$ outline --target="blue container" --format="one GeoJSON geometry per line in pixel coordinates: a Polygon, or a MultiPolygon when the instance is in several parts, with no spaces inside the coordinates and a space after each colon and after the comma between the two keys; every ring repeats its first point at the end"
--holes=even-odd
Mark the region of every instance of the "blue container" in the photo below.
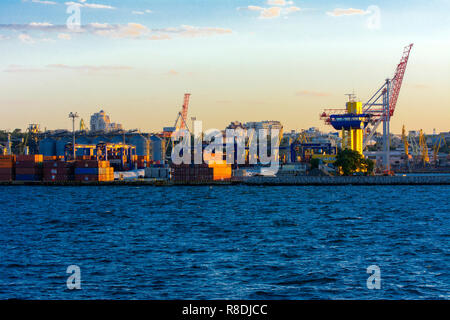
{"type": "Polygon", "coordinates": [[[343,130],[358,129],[364,129],[368,124],[370,119],[370,115],[366,114],[345,114],[341,115],[330,115],[330,123],[336,130],[340,130],[345,129],[343,130]]]}
{"type": "Polygon", "coordinates": [[[78,175],[98,175],[99,171],[99,169],[97,168],[75,168],[75,174],[78,175]]]}
{"type": "Polygon", "coordinates": [[[15,180],[18,181],[41,181],[40,176],[32,175],[28,175],[18,174],[20,175],[16,175],[15,180]]]}

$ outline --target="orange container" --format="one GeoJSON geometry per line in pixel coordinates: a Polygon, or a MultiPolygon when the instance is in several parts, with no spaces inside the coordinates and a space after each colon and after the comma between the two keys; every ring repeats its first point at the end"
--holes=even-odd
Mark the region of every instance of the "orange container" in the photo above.
{"type": "Polygon", "coordinates": [[[39,163],[43,162],[43,155],[41,154],[37,154],[33,155],[17,155],[16,157],[16,161],[19,162],[34,162],[39,163]]]}

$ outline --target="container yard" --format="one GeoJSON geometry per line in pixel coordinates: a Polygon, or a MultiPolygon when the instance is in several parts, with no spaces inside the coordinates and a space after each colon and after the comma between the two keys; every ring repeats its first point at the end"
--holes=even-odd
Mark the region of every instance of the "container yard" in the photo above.
{"type": "MultiPolygon", "coordinates": [[[[214,154],[206,154],[209,146],[205,133],[195,137],[194,119],[190,125],[188,119],[191,93],[184,94],[181,110],[177,114],[174,125],[156,133],[145,133],[138,130],[125,130],[121,124],[112,123],[105,111],[101,110],[91,116],[89,130],[82,118],[77,131],[75,122],[80,116],[71,111],[72,130],[40,130],[39,124],[30,124],[27,131],[21,135],[4,133],[4,141],[0,141],[3,154],[0,159],[0,184],[41,184],[123,184],[182,185],[248,183],[290,184],[319,183],[310,177],[321,177],[324,184],[340,181],[350,184],[357,181],[357,177],[341,180],[336,179],[341,175],[364,175],[391,176],[413,173],[450,173],[450,133],[427,135],[422,131],[406,133],[405,126],[401,135],[395,135],[390,132],[390,123],[395,111],[413,44],[404,47],[402,56],[393,76],[385,81],[366,102],[357,101],[355,94],[348,94],[348,101],[343,109],[324,109],[319,118],[336,131],[325,133],[313,127],[306,130],[287,132],[279,121],[233,122],[218,134],[224,141],[220,160],[212,161],[214,154]],[[276,170],[262,163],[261,138],[250,133],[264,130],[268,136],[274,132],[279,133],[276,153],[268,147],[269,154],[275,154],[276,170]],[[201,152],[203,161],[197,165],[191,162],[173,163],[173,153],[187,138],[176,140],[176,133],[184,132],[198,145],[189,145],[181,154],[190,154],[190,159],[195,159],[196,153],[201,152]],[[345,152],[353,153],[360,163],[351,171],[345,171],[341,160],[345,152]],[[237,139],[233,137],[231,149],[228,149],[227,130],[241,130],[245,134],[242,146],[238,146],[237,139]],[[244,150],[243,163],[237,163],[239,150],[244,150]],[[377,132],[378,127],[382,127],[382,133],[377,132]]],[[[386,180],[368,179],[369,183],[399,183],[397,180],[386,180]]],[[[420,180],[400,179],[400,183],[416,183],[420,180]]],[[[445,177],[427,182],[447,183],[445,177]]]]}

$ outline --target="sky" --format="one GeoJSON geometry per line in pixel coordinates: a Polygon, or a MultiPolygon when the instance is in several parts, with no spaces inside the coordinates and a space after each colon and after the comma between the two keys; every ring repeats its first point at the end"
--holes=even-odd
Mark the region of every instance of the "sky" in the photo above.
{"type": "Polygon", "coordinates": [[[229,0],[99,0],[70,1],[49,0],[1,0],[0,5],[0,129],[26,128],[30,123],[39,123],[42,129],[71,129],[70,112],[76,112],[88,123],[91,114],[103,109],[114,122],[122,123],[125,129],[138,129],[148,132],[160,132],[164,126],[172,126],[181,107],[184,93],[192,93],[189,115],[203,121],[203,127],[222,129],[232,121],[280,120],[286,130],[298,130],[313,127],[333,131],[318,118],[323,109],[343,108],[347,99],[345,94],[355,92],[359,100],[366,101],[394,73],[405,46],[414,43],[395,114],[391,121],[391,131],[400,133],[403,125],[409,130],[423,129],[428,133],[450,130],[450,0],[413,1],[347,1],[229,0]]]}

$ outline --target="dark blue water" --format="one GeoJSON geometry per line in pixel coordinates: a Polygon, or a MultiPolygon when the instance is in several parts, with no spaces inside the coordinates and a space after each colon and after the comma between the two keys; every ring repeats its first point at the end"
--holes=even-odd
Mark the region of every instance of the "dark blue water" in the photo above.
{"type": "Polygon", "coordinates": [[[245,186],[199,187],[24,187],[0,187],[2,202],[0,206],[0,298],[49,299],[84,299],[101,298],[124,299],[423,299],[450,299],[450,222],[449,186],[311,187],[249,187],[245,186]],[[381,290],[369,290],[365,284],[369,274],[365,271],[369,265],[378,265],[381,271],[381,290]],[[81,290],[67,290],[68,265],[78,265],[81,269],[81,290]]]}

